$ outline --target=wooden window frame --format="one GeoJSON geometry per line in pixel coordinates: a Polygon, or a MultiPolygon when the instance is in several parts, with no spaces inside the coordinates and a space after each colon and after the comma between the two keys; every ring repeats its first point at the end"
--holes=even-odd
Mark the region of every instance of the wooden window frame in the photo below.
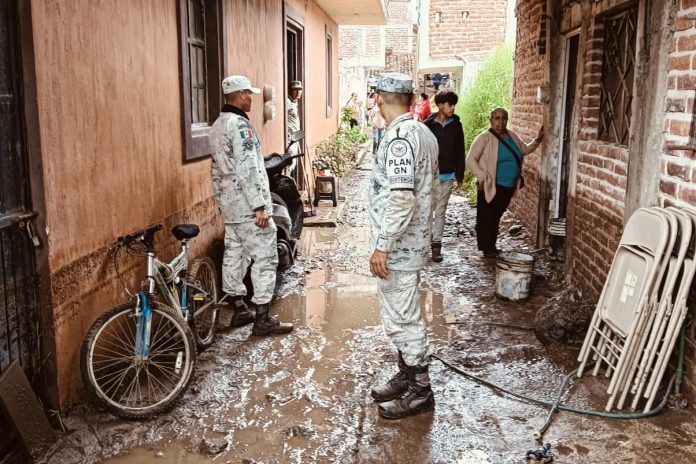
{"type": "Polygon", "coordinates": [[[326,118],[332,117],[333,113],[333,47],[333,38],[327,26],[325,26],[325,43],[326,49],[325,56],[327,61],[326,66],[326,77],[327,81],[326,94],[326,118]]]}
{"type": "Polygon", "coordinates": [[[177,9],[179,28],[180,72],[182,124],[183,162],[193,161],[204,157],[212,153],[209,140],[210,127],[222,108],[223,98],[221,87],[221,81],[225,74],[226,68],[226,41],[223,0],[204,0],[205,28],[205,36],[207,108],[207,123],[192,123],[191,78],[188,37],[188,0],[179,0],[177,9]]]}

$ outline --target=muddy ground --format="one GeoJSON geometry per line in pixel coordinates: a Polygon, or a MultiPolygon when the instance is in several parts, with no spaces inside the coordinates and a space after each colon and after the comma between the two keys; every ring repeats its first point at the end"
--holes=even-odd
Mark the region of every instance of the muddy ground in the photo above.
{"type": "MultiPolygon", "coordinates": [[[[381,330],[374,279],[369,275],[366,200],[370,161],[358,167],[342,184],[345,200],[338,228],[305,228],[299,262],[280,279],[273,311],[297,326],[292,335],[269,338],[251,337],[249,327],[222,331],[211,348],[199,356],[190,388],[171,412],[147,421],[129,422],[98,411],[87,405],[76,408],[62,419],[68,433],[61,437],[44,461],[48,463],[277,463],[524,463],[527,450],[537,447],[532,435],[545,421],[549,409],[520,401],[455,373],[435,359],[430,372],[437,402],[435,412],[399,421],[382,420],[369,394],[370,385],[388,379],[395,371],[395,351],[381,330]]],[[[445,262],[429,265],[422,274],[421,294],[422,308],[431,340],[440,357],[468,372],[521,394],[552,402],[564,375],[577,367],[578,339],[542,345],[533,330],[536,312],[544,305],[577,312],[584,308],[568,296],[556,265],[539,252],[529,301],[522,303],[503,302],[494,297],[495,261],[483,259],[476,250],[473,229],[475,213],[462,197],[452,198],[443,248],[445,262]]],[[[560,412],[544,436],[559,463],[696,462],[694,413],[686,410],[667,409],[653,418],[627,421],[560,412]]],[[[586,376],[572,384],[565,403],[578,407],[604,410],[606,379],[586,376]]],[[[529,238],[524,230],[514,236],[504,233],[498,246],[504,249],[529,249],[529,238]]],[[[514,224],[507,218],[502,229],[506,231],[514,224]]]]}

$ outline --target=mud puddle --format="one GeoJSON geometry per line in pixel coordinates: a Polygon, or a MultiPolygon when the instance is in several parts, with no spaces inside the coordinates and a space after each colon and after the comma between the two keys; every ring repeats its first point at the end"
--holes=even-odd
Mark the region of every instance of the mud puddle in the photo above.
{"type": "MultiPolygon", "coordinates": [[[[367,267],[369,255],[364,199],[369,173],[358,169],[342,184],[347,202],[338,229],[305,229],[299,262],[280,278],[272,311],[282,319],[297,324],[291,335],[269,338],[250,337],[250,327],[221,332],[211,348],[199,356],[192,383],[173,411],[148,421],[126,422],[84,406],[73,410],[63,421],[71,431],[60,440],[45,461],[53,463],[133,462],[326,463],[524,463],[526,451],[537,446],[532,437],[546,419],[549,409],[521,401],[458,374],[434,360],[430,370],[436,401],[435,412],[394,422],[381,419],[369,394],[372,384],[387,380],[396,370],[396,352],[381,330],[374,280],[367,267]]],[[[552,402],[564,375],[576,367],[577,343],[542,345],[530,329],[538,310],[565,288],[554,263],[540,255],[534,270],[531,299],[523,303],[504,302],[494,298],[495,262],[480,258],[472,232],[475,214],[461,197],[453,197],[443,244],[444,262],[428,265],[421,275],[421,305],[429,336],[439,356],[467,372],[521,394],[552,402]]],[[[545,436],[560,463],[653,462],[695,462],[696,448],[691,439],[696,433],[696,423],[692,412],[669,410],[653,418],[626,422],[560,412],[545,436]]],[[[602,410],[606,401],[604,378],[587,377],[573,383],[565,401],[572,406],[602,410]]],[[[512,236],[506,232],[514,222],[506,218],[498,247],[505,249],[529,249],[529,238],[524,231],[512,236]]]]}

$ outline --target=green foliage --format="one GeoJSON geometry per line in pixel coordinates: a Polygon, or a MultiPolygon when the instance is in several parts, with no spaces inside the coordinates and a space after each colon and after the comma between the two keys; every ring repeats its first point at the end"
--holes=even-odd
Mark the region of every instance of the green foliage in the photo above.
{"type": "MultiPolygon", "coordinates": [[[[460,116],[465,132],[466,148],[470,148],[473,141],[479,134],[488,128],[490,112],[493,108],[498,107],[510,108],[512,89],[513,61],[514,48],[509,45],[504,45],[491,56],[484,61],[471,87],[464,93],[457,106],[456,113],[460,116]]],[[[461,189],[468,197],[471,204],[476,205],[476,180],[473,174],[467,169],[461,189]]]]}
{"type": "MultiPolygon", "coordinates": [[[[368,138],[366,134],[362,133],[359,127],[350,128],[349,125],[341,124],[337,132],[327,139],[319,143],[316,148],[317,158],[313,163],[314,169],[318,171],[328,169],[338,175],[344,175],[355,163],[360,149],[360,145],[366,142],[368,138]]],[[[342,123],[344,117],[342,113],[342,123]]]]}

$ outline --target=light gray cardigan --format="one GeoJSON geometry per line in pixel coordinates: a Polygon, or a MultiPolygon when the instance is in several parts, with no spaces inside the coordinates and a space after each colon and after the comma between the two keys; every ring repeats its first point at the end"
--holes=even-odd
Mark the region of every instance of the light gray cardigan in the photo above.
{"type": "MultiPolygon", "coordinates": [[[[487,130],[479,135],[473,142],[466,160],[466,165],[476,177],[479,183],[483,183],[483,188],[486,201],[490,203],[493,199],[496,193],[496,188],[495,181],[497,172],[498,152],[499,140],[487,130]]],[[[533,152],[539,146],[541,142],[536,140],[529,144],[524,143],[513,131],[508,130],[509,135],[525,156],[533,152]]],[[[520,181],[518,178],[516,190],[519,188],[520,181]]]]}

